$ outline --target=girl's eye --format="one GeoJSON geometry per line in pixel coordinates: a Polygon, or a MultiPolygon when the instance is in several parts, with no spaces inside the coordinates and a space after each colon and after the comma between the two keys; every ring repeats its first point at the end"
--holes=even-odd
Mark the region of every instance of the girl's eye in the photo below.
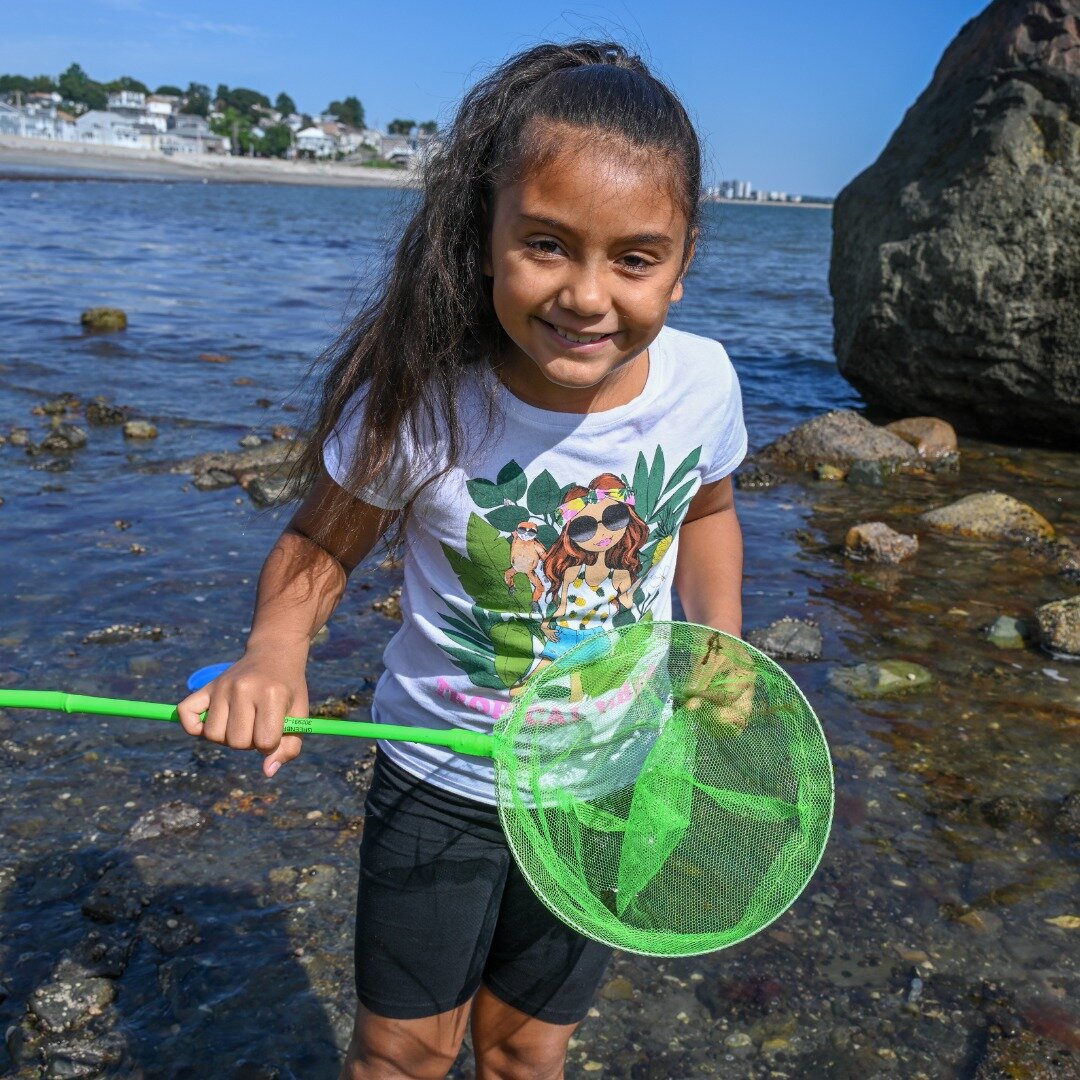
{"type": "Polygon", "coordinates": [[[643,256],[634,254],[629,254],[622,257],[623,264],[629,269],[635,272],[643,272],[651,268],[653,264],[643,256]]]}
{"type": "Polygon", "coordinates": [[[548,239],[541,239],[528,242],[528,246],[533,250],[541,254],[548,255],[553,255],[558,253],[560,249],[559,245],[556,241],[548,239]]]}

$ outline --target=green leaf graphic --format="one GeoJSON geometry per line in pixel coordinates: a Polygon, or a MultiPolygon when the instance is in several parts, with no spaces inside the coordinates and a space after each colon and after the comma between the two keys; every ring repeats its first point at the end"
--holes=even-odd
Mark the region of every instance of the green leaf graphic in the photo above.
{"type": "Polygon", "coordinates": [[[495,670],[505,687],[513,686],[528,672],[534,661],[533,643],[534,639],[527,625],[515,620],[498,624],[492,628],[491,635],[495,648],[495,670]]]}
{"type": "Polygon", "coordinates": [[[479,478],[466,481],[466,486],[472,501],[482,508],[489,509],[503,504],[504,497],[498,486],[487,479],[479,478]]]}
{"type": "MultiPolygon", "coordinates": [[[[485,519],[501,532],[510,533],[522,522],[529,519],[529,513],[525,508],[519,505],[500,506],[484,515],[485,519]]],[[[506,565],[509,566],[509,559],[506,565]]]]}
{"type": "Polygon", "coordinates": [[[550,472],[545,469],[529,485],[527,497],[527,505],[531,514],[543,517],[553,517],[560,503],[561,489],[550,472]]]}
{"type": "Polygon", "coordinates": [[[648,478],[647,513],[647,520],[652,523],[653,514],[657,505],[663,483],[665,461],[662,448],[658,445],[655,450],[653,464],[648,478]]]}
{"type": "Polygon", "coordinates": [[[677,468],[668,481],[662,494],[665,494],[677,486],[697,463],[700,457],[701,447],[699,447],[691,452],[677,468]]]}
{"type": "Polygon", "coordinates": [[[558,541],[559,533],[553,526],[546,524],[541,524],[539,529],[537,538],[546,550],[550,550],[553,545],[558,541]]]}
{"type": "Polygon", "coordinates": [[[515,461],[511,460],[500,471],[497,478],[497,485],[504,490],[504,497],[516,502],[524,498],[527,486],[527,479],[523,470],[515,461]]]}

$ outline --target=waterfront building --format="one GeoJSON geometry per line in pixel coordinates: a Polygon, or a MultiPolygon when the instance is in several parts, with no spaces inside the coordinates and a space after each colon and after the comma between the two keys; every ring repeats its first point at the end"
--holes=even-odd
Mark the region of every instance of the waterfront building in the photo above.
{"type": "Polygon", "coordinates": [[[311,155],[317,158],[332,157],[336,152],[337,146],[333,136],[328,135],[319,127],[313,126],[296,133],[296,148],[298,153],[311,155]]]}
{"type": "Polygon", "coordinates": [[[141,144],[140,133],[136,125],[115,111],[92,110],[79,116],[74,123],[77,141],[108,146],[124,146],[138,148],[141,144]]]}
{"type": "Polygon", "coordinates": [[[0,102],[0,135],[12,135],[61,141],[73,141],[77,136],[73,117],[58,108],[59,95],[40,94],[23,106],[14,105],[8,102],[0,102]]]}

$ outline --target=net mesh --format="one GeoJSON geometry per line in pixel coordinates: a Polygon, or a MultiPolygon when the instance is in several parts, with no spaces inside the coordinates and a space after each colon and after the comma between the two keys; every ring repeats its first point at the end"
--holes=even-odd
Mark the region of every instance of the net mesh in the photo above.
{"type": "Polygon", "coordinates": [[[682,956],[718,950],[742,940],[772,922],[794,901],[814,872],[828,838],[833,808],[832,766],[820,724],[795,684],[771,659],[739,639],[694,624],[644,622],[593,636],[532,676],[517,704],[497,724],[495,764],[500,819],[516,861],[536,892],[558,917],[586,935],[625,950],[651,955],[682,956]]]}

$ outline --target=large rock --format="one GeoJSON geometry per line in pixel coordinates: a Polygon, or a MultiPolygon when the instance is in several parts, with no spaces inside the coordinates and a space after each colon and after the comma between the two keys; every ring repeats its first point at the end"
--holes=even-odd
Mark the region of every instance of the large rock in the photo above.
{"type": "Polygon", "coordinates": [[[1056,536],[1053,526],[1038,512],[1026,504],[1008,495],[993,491],[970,494],[951,504],[925,512],[918,518],[924,525],[937,531],[981,539],[1021,542],[1050,541],[1056,536]]]}
{"type": "Polygon", "coordinates": [[[798,469],[812,469],[816,464],[850,465],[857,461],[914,462],[918,456],[914,447],[896,434],[876,426],[852,410],[835,410],[815,417],[801,424],[765,447],[755,456],[758,461],[771,462],[798,469]]]}
{"type": "Polygon", "coordinates": [[[835,346],[841,372],[872,404],[893,415],[920,412],[945,416],[964,432],[1063,445],[1080,445],[1080,0],[997,0],[966,25],[945,53],[928,87],[912,106],[878,160],[845,188],[836,201],[830,285],[834,300],[835,346]]]}

